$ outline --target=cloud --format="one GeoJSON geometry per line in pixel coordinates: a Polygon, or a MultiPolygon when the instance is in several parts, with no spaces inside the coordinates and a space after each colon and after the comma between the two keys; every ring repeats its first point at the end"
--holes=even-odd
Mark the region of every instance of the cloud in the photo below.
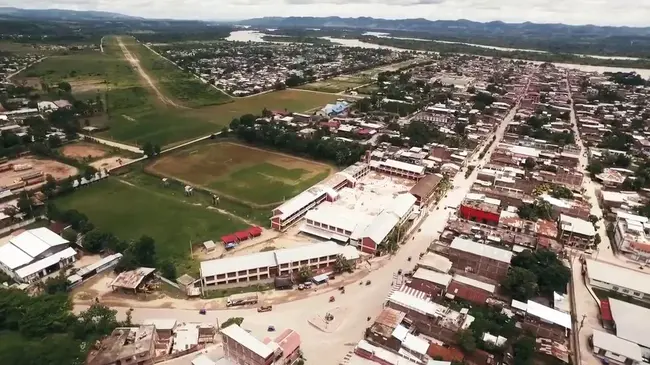
{"type": "Polygon", "coordinates": [[[2,6],[8,6],[38,8],[55,8],[79,10],[98,10],[116,12],[137,16],[157,18],[193,19],[216,20],[234,20],[268,16],[331,16],[354,17],[365,16],[381,18],[424,18],[433,20],[440,19],[452,20],[457,19],[468,19],[478,21],[488,21],[499,20],[507,22],[524,22],[611,25],[650,26],[650,1],[646,0],[446,0],[183,0],[30,0],[4,0],[2,6]]]}

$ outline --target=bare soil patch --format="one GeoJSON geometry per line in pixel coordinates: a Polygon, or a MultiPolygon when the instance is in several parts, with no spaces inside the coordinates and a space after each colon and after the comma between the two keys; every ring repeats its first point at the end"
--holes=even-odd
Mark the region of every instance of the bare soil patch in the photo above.
{"type": "Polygon", "coordinates": [[[61,152],[64,156],[80,160],[87,159],[95,159],[103,157],[107,155],[109,151],[104,147],[96,144],[84,143],[77,143],[73,144],[68,144],[62,148],[61,152]]]}
{"type": "Polygon", "coordinates": [[[133,160],[134,159],[124,157],[116,156],[112,156],[114,157],[109,157],[97,160],[89,164],[96,169],[101,170],[105,169],[110,170],[121,166],[133,160]]]}
{"type": "MultiPolygon", "coordinates": [[[[32,168],[20,171],[15,171],[12,169],[0,173],[0,186],[8,186],[20,181],[21,181],[21,177],[33,172],[42,172],[44,176],[50,175],[57,180],[61,180],[77,174],[79,169],[54,160],[44,159],[39,159],[32,157],[24,157],[15,159],[9,161],[8,164],[19,165],[28,165],[32,168]]],[[[34,184],[29,187],[37,187],[43,184],[34,184]]]]}

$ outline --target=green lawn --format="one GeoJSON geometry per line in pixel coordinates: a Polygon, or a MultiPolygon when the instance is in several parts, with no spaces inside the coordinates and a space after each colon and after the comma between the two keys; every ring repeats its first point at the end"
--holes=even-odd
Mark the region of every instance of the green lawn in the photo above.
{"type": "Polygon", "coordinates": [[[302,178],[310,172],[303,169],[288,169],[268,163],[261,163],[250,166],[244,167],[231,173],[210,184],[209,187],[231,196],[240,197],[248,201],[261,205],[276,203],[290,198],[298,194],[307,188],[317,183],[325,178],[329,175],[329,171],[323,171],[309,178],[302,178]],[[289,183],[290,180],[294,184],[289,183]]]}
{"type": "Polygon", "coordinates": [[[170,259],[174,261],[180,275],[184,273],[197,274],[199,265],[189,257],[189,243],[199,244],[207,240],[218,241],[220,236],[245,228],[245,223],[232,217],[209,210],[205,207],[184,203],[182,190],[178,190],[177,195],[163,194],[143,187],[131,186],[119,181],[118,178],[110,178],[79,190],[67,196],[55,200],[55,204],[61,209],[75,209],[87,215],[91,221],[98,229],[112,232],[122,239],[136,239],[143,235],[148,235],[155,238],[158,260],[170,259]]]}

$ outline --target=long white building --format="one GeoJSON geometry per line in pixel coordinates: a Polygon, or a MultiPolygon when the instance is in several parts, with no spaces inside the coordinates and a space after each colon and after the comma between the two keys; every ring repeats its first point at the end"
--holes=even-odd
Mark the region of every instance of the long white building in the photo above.
{"type": "Polygon", "coordinates": [[[68,245],[68,241],[46,228],[38,228],[26,231],[10,239],[8,243],[0,247],[0,269],[19,283],[31,283],[39,280],[43,277],[56,272],[75,261],[76,251],[68,245]]]}

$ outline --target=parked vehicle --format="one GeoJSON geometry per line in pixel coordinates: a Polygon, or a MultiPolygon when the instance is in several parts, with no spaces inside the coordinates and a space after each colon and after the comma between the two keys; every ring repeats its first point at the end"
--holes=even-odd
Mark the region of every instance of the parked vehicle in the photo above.
{"type": "Polygon", "coordinates": [[[228,297],[227,302],[227,307],[246,305],[253,304],[257,304],[259,299],[257,293],[244,293],[240,294],[235,294],[228,297]]]}
{"type": "Polygon", "coordinates": [[[269,325],[267,329],[267,331],[272,332],[276,331],[275,330],[275,327],[273,325],[269,325]]]}
{"type": "Polygon", "coordinates": [[[267,305],[269,306],[260,306],[257,311],[260,312],[265,312],[272,311],[272,305],[267,305]]]}
{"type": "Polygon", "coordinates": [[[298,286],[298,290],[304,290],[305,288],[306,287],[302,284],[299,284],[298,286]]]}
{"type": "Polygon", "coordinates": [[[366,286],[371,284],[371,281],[369,280],[367,280],[365,284],[366,286]]]}

